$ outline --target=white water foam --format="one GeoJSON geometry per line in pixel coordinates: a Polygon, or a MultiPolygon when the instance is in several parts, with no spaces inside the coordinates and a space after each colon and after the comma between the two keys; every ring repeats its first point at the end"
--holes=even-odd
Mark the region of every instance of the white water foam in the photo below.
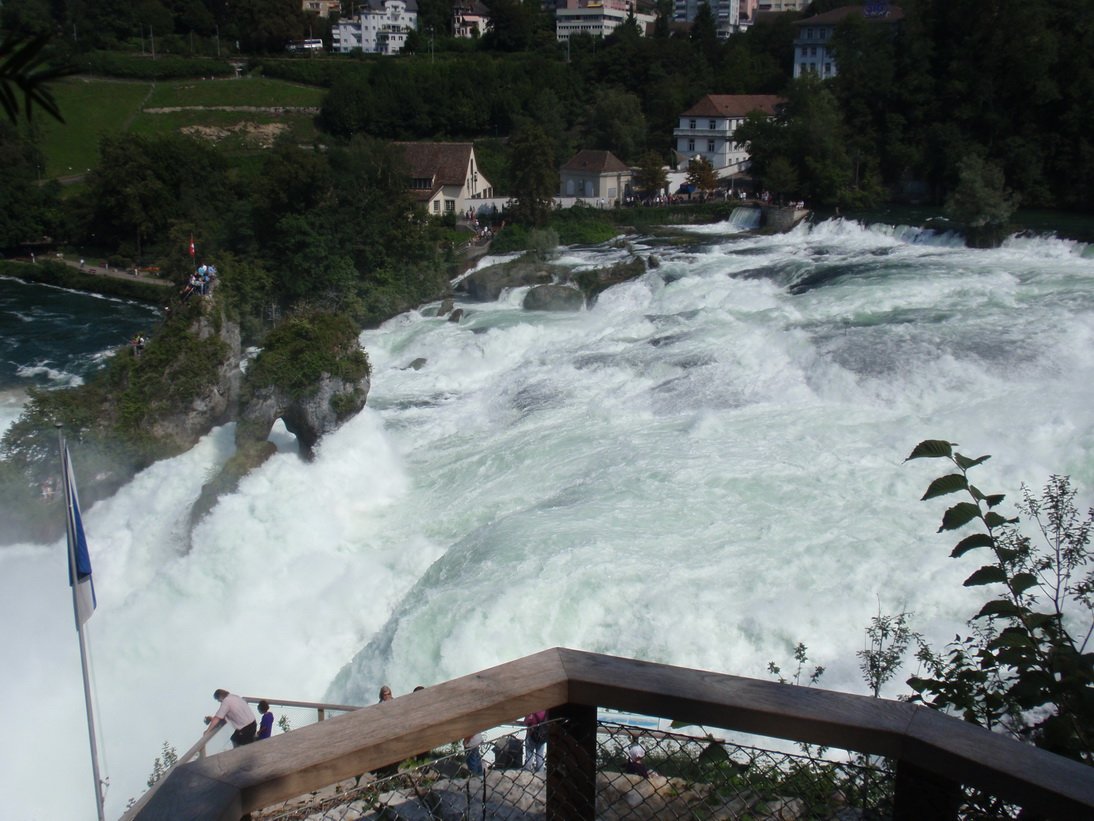
{"type": "MultiPolygon", "coordinates": [[[[375,371],[369,407],[322,443],[310,464],[294,457],[290,443],[221,502],[186,542],[185,518],[202,485],[232,453],[232,429],[216,430],[191,452],[156,465],[85,515],[100,605],[90,624],[114,815],[140,790],[164,739],[181,751],[199,737],[214,687],[276,698],[371,702],[382,682],[400,693],[558,644],[765,678],[768,660],[786,665],[798,640],[827,668],[823,685],[862,693],[855,655],[871,614],[909,607],[916,628],[940,645],[974,612],[978,594],[960,586],[973,565],[947,558],[953,538],[934,533],[945,502],[916,501],[942,464],[902,461],[919,439],[949,436],[971,455],[996,454],[980,471],[979,486],[1016,495],[1020,482],[1040,483],[1052,472],[1072,473],[1090,504],[1094,474],[1094,260],[1011,247],[986,252],[906,240],[844,221],[775,237],[722,237],[703,250],[658,247],[661,268],[603,293],[594,308],[574,314],[524,313],[517,298],[466,308],[461,324],[413,311],[361,336],[375,371]]],[[[20,662],[0,683],[5,704],[35,706],[10,717],[0,783],[15,818],[90,818],[90,787],[75,637],[65,579],[62,543],[0,550],[0,654],[20,662]]],[[[625,250],[567,251],[587,266],[625,250]]]]}

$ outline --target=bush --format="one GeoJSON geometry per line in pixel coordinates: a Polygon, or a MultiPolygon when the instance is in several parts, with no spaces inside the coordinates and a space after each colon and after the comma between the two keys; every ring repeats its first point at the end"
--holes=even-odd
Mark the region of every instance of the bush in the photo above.
{"type": "Polygon", "coordinates": [[[161,55],[154,60],[146,56],[110,51],[89,52],[77,61],[78,68],[84,72],[99,75],[132,79],[152,80],[220,76],[234,76],[235,70],[227,61],[197,57],[191,58],[172,55],[161,55]]]}
{"type": "Polygon", "coordinates": [[[950,553],[955,559],[979,551],[988,560],[964,581],[966,587],[990,587],[992,596],[969,622],[971,634],[952,641],[943,655],[923,646],[919,655],[929,674],[908,680],[917,700],[937,708],[955,711],[971,722],[1005,732],[1049,750],[1090,764],[1094,762],[1094,656],[1086,650],[1094,625],[1094,558],[1090,549],[1094,509],[1081,516],[1075,505],[1076,492],[1067,477],[1052,476],[1039,496],[1025,489],[1017,510],[1032,521],[1040,538],[1036,542],[1018,529],[1018,518],[1007,518],[996,511],[1005,496],[984,493],[968,481],[968,472],[990,457],[969,458],[955,451],[948,441],[930,440],[920,443],[908,458],[944,458],[958,470],[933,480],[922,499],[926,500],[956,492],[968,497],[944,511],[940,532],[976,525],[978,530],[960,540],[950,553]]]}

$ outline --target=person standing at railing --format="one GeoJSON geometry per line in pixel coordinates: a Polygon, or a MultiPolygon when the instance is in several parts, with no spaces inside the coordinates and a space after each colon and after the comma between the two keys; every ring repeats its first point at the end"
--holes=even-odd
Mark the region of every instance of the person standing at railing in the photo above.
{"type": "Polygon", "coordinates": [[[483,776],[484,772],[480,747],[483,742],[483,737],[482,733],[476,733],[463,738],[463,745],[466,756],[466,764],[470,773],[475,776],[483,776]]]}
{"type": "Polygon", "coordinates": [[[223,689],[217,689],[213,696],[216,701],[220,702],[220,707],[214,716],[206,716],[204,720],[211,730],[226,722],[231,724],[235,730],[230,738],[234,747],[251,743],[255,740],[257,724],[252,709],[242,698],[223,689]]]}
{"type": "Polygon", "coordinates": [[[524,719],[524,723],[527,728],[525,738],[525,752],[524,769],[535,772],[542,770],[545,762],[545,750],[547,739],[547,711],[538,711],[527,715],[524,719]]]}
{"type": "Polygon", "coordinates": [[[273,716],[268,703],[265,699],[258,702],[258,709],[261,716],[256,740],[265,739],[269,738],[272,734],[273,716]]]}

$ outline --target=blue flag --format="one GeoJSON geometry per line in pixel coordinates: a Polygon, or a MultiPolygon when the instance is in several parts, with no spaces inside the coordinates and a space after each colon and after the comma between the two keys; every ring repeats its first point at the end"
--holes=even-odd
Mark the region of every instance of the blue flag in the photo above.
{"type": "Polygon", "coordinates": [[[96,606],[96,600],[92,577],[92,571],[87,543],[82,524],[74,475],[67,444],[64,449],[64,468],[63,477],[68,516],[69,575],[70,586],[75,585],[74,601],[75,615],[78,629],[89,619],[96,606]],[[73,579],[73,569],[75,569],[75,579],[73,579]]]}

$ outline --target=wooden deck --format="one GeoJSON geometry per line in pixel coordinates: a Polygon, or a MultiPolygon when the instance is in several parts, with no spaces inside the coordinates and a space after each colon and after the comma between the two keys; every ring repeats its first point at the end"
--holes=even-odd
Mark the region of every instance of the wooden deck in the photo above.
{"type": "Polygon", "coordinates": [[[891,757],[897,760],[897,818],[922,818],[925,805],[933,818],[961,784],[980,787],[1023,807],[1051,818],[1094,818],[1094,769],[920,706],[565,649],[555,648],[293,731],[262,742],[176,766],[127,817],[141,819],[232,819],[377,768],[543,708],[571,722],[553,726],[548,750],[566,748],[571,765],[566,773],[555,770],[548,755],[547,790],[549,819],[552,796],[563,797],[571,819],[575,807],[584,807],[581,817],[592,818],[594,777],[576,778],[572,761],[588,760],[594,742],[597,706],[891,757]]]}

